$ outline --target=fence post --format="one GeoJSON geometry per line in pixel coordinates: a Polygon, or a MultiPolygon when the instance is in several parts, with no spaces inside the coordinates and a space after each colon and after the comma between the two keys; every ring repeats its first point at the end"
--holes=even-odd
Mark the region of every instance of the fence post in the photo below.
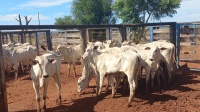
{"type": "Polygon", "coordinates": [[[122,41],[123,43],[126,39],[127,41],[126,32],[126,27],[125,26],[121,26],[120,28],[119,26],[119,31],[121,35],[122,41]]]}
{"type": "MultiPolygon", "coordinates": [[[[1,112],[8,112],[7,96],[6,93],[6,87],[5,74],[3,61],[3,57],[2,42],[0,38],[0,111],[1,112]]],[[[1,30],[0,32],[0,36],[1,38],[1,30]]]]}
{"type": "Polygon", "coordinates": [[[87,46],[87,29],[85,28],[83,28],[79,31],[81,31],[81,38],[80,39],[81,41],[82,53],[84,53],[87,46]]]}
{"type": "Polygon", "coordinates": [[[46,30],[46,36],[48,48],[48,50],[53,50],[52,46],[52,42],[51,33],[49,29],[47,32],[46,30]]]}
{"type": "Polygon", "coordinates": [[[34,33],[36,34],[36,44],[35,42],[37,50],[37,54],[39,55],[39,50],[40,52],[39,47],[40,49],[39,45],[39,41],[38,32],[34,33]]]}
{"type": "Polygon", "coordinates": [[[176,48],[175,51],[176,49],[175,55],[176,53],[175,57],[176,55],[177,68],[179,67],[180,57],[180,24],[177,24],[176,27],[176,42],[175,47],[176,48]]]}
{"type": "Polygon", "coordinates": [[[151,26],[149,27],[150,35],[150,42],[153,42],[153,38],[154,40],[153,35],[153,26],[151,26]]]}
{"type": "Polygon", "coordinates": [[[10,41],[12,44],[14,42],[13,35],[13,33],[9,33],[10,41]]]}

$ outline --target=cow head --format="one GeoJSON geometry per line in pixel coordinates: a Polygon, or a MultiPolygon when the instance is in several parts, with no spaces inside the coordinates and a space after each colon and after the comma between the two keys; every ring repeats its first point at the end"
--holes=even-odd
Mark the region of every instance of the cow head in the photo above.
{"type": "Polygon", "coordinates": [[[84,90],[89,86],[89,77],[87,75],[86,77],[82,76],[78,79],[78,92],[80,93],[84,90]]]}
{"type": "Polygon", "coordinates": [[[37,56],[35,60],[32,61],[33,66],[34,65],[38,64],[40,68],[42,73],[42,77],[44,78],[48,78],[49,77],[49,73],[47,72],[49,72],[51,68],[48,66],[53,63],[54,63],[55,60],[53,59],[51,59],[45,56],[37,56]]]}
{"type": "Polygon", "coordinates": [[[64,47],[61,43],[59,46],[58,44],[56,51],[60,53],[63,53],[65,49],[65,45],[64,47]]]}
{"type": "Polygon", "coordinates": [[[160,49],[156,46],[150,45],[152,46],[149,46],[145,47],[145,51],[146,50],[148,54],[146,55],[148,55],[147,59],[149,60],[147,61],[157,61],[155,60],[160,59],[160,54],[161,56],[160,51],[160,49]]]}
{"type": "Polygon", "coordinates": [[[82,55],[82,59],[86,59],[88,56],[89,58],[94,56],[94,50],[97,50],[99,46],[89,45],[88,45],[86,49],[84,54],[82,55]]]}

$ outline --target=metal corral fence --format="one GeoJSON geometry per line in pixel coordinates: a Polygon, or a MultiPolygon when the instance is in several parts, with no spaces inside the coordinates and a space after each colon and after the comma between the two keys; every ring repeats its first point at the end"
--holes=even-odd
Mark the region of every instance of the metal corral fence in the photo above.
{"type": "Polygon", "coordinates": [[[100,39],[101,41],[101,37],[105,37],[105,35],[107,40],[110,39],[115,36],[123,42],[123,41],[127,40],[129,35],[127,32],[129,32],[128,29],[139,27],[148,27],[152,30],[149,31],[150,39],[151,40],[153,40],[154,33],[153,32],[153,27],[160,26],[168,26],[169,28],[169,41],[173,43],[176,47],[177,43],[176,38],[176,22],[166,22],[164,23],[157,23],[137,24],[129,24],[123,25],[125,24],[113,25],[27,25],[29,26],[24,25],[20,26],[21,25],[0,25],[0,37],[1,35],[0,44],[0,94],[0,111],[5,112],[9,111],[8,110],[7,102],[6,89],[5,75],[3,61],[2,42],[3,40],[3,43],[8,42],[3,38],[7,38],[9,37],[5,35],[10,35],[10,42],[15,41],[23,43],[29,40],[29,43],[31,43],[30,39],[34,40],[34,38],[31,38],[31,32],[35,37],[35,41],[31,41],[38,46],[39,46],[39,41],[42,40],[39,36],[36,36],[40,33],[43,32],[43,35],[45,35],[46,39],[45,39],[49,50],[52,50],[52,35],[53,35],[50,30],[53,30],[60,29],[65,31],[66,30],[76,29],[80,31],[80,43],[82,46],[82,50],[84,51],[86,47],[87,42],[90,41],[95,41],[100,39]],[[102,34],[101,35],[97,34],[95,34],[94,30],[100,31],[103,29],[107,29],[106,34],[100,33],[102,34]],[[90,34],[91,36],[93,31],[94,34],[92,38],[88,38],[90,34]],[[14,37],[16,33],[20,34],[21,36],[14,37]],[[23,30],[25,29],[29,31],[25,31],[19,32],[19,30],[23,30]],[[28,33],[28,35],[29,39],[25,39],[25,38],[28,33]],[[111,31],[115,32],[114,34],[108,33],[111,31]],[[90,32],[92,33],[88,34],[88,31],[92,31],[90,32]],[[116,33],[117,30],[120,33],[116,33]]]}
{"type": "MultiPolygon", "coordinates": [[[[177,55],[177,62],[179,65],[179,62],[186,62],[199,63],[200,61],[200,24],[196,23],[180,23],[178,24],[177,25],[177,46],[176,46],[178,51],[179,51],[177,55]]],[[[196,71],[200,71],[200,68],[187,68],[187,69],[196,71]]]]}

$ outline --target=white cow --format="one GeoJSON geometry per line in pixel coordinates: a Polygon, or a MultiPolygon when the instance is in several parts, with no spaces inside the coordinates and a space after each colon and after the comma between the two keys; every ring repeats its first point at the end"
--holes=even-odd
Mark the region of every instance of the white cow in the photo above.
{"type": "Polygon", "coordinates": [[[37,111],[39,112],[41,111],[40,102],[40,98],[39,89],[40,87],[44,87],[43,96],[44,103],[43,108],[45,111],[46,107],[47,89],[48,87],[49,79],[51,76],[54,80],[58,89],[58,101],[57,99],[58,105],[61,105],[61,88],[60,73],[61,59],[60,55],[58,55],[54,53],[46,53],[40,56],[37,56],[34,61],[32,61],[33,64],[31,69],[30,71],[30,75],[33,82],[33,87],[35,91],[36,95],[37,105],[37,111]]]}
{"type": "Polygon", "coordinates": [[[103,45],[107,48],[114,47],[121,47],[121,43],[119,41],[115,40],[108,40],[104,42],[103,41],[103,45]]]}
{"type": "Polygon", "coordinates": [[[19,78],[18,77],[18,67],[19,63],[24,64],[26,64],[28,66],[32,60],[34,60],[37,55],[36,47],[29,45],[28,46],[12,47],[7,47],[3,48],[3,55],[5,68],[7,71],[8,67],[9,69],[13,67],[15,72],[15,79],[19,78]]]}
{"type": "MultiPolygon", "coordinates": [[[[150,43],[146,44],[139,44],[135,46],[134,46],[133,50],[134,48],[141,57],[141,67],[145,69],[146,73],[146,89],[147,93],[149,90],[149,86],[148,88],[149,82],[150,80],[151,82],[151,86],[153,90],[154,88],[154,82],[153,80],[155,76],[155,74],[158,69],[160,65],[160,62],[162,58],[162,56],[160,52],[160,50],[157,46],[153,45],[150,43]]],[[[140,72],[140,76],[141,78],[141,74],[140,72]]]]}
{"type": "Polygon", "coordinates": [[[76,65],[76,60],[80,60],[82,55],[82,50],[80,45],[79,45],[72,47],[71,46],[65,47],[65,46],[61,44],[57,46],[57,50],[56,51],[60,53],[64,56],[64,60],[68,62],[68,64],[69,72],[67,76],[71,75],[70,74],[71,63],[72,64],[73,64],[74,73],[74,77],[76,77],[76,68],[75,63],[76,65]]]}
{"type": "MultiPolygon", "coordinates": [[[[123,73],[127,75],[129,84],[130,86],[130,94],[128,102],[126,105],[126,107],[128,107],[132,101],[137,85],[138,72],[140,67],[140,59],[137,54],[137,53],[131,51],[127,51],[125,52],[112,54],[110,53],[103,53],[96,49],[98,48],[94,46],[89,46],[91,47],[88,47],[83,55],[83,59],[85,59],[85,63],[82,74],[78,81],[78,92],[80,92],[87,88],[89,81],[88,83],[89,77],[89,72],[93,71],[97,74],[97,79],[100,78],[98,79],[100,80],[96,80],[98,85],[98,81],[99,83],[98,95],[102,94],[101,93],[102,88],[104,80],[104,76],[107,75],[111,75],[112,78],[112,74],[121,73],[123,73]]],[[[112,87],[112,91],[115,89],[112,82],[111,83],[112,87]]],[[[112,92],[112,97],[114,93],[112,92]]]]}
{"type": "Polygon", "coordinates": [[[162,55],[162,60],[166,63],[168,74],[168,85],[170,84],[172,79],[174,80],[175,71],[176,69],[175,54],[175,47],[172,43],[160,40],[161,41],[155,41],[151,43],[155,46],[159,46],[157,47],[159,48],[162,55]]]}
{"type": "Polygon", "coordinates": [[[22,63],[22,65],[26,64],[27,66],[28,68],[28,66],[32,60],[34,60],[37,55],[37,52],[36,47],[29,45],[30,46],[18,47],[14,48],[11,52],[11,54],[13,57],[13,64],[15,71],[15,79],[19,78],[18,77],[18,64],[21,63],[22,63]]]}

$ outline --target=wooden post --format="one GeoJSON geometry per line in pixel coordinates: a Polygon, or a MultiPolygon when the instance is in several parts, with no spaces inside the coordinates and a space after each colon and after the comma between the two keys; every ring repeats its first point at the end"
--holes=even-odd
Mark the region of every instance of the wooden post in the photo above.
{"type": "Polygon", "coordinates": [[[5,34],[6,40],[6,44],[8,44],[8,34],[5,34]]]}
{"type": "Polygon", "coordinates": [[[153,42],[154,39],[153,34],[153,26],[151,26],[149,27],[150,37],[150,42],[153,42]]]}
{"type": "MultiPolygon", "coordinates": [[[[2,43],[0,39],[0,112],[8,112],[7,98],[6,91],[6,87],[5,74],[3,60],[3,56],[2,43]]],[[[0,35],[1,37],[1,33],[0,31],[0,35]]]]}
{"type": "Polygon", "coordinates": [[[121,39],[122,42],[126,40],[126,28],[127,27],[123,26],[119,28],[119,30],[122,40],[121,39]]]}
{"type": "Polygon", "coordinates": [[[13,33],[9,33],[10,41],[12,44],[14,42],[13,35],[13,33]]]}
{"type": "Polygon", "coordinates": [[[177,66],[179,66],[180,58],[180,29],[181,25],[179,24],[177,24],[176,27],[176,43],[175,48],[176,52],[174,53],[176,54],[175,57],[176,55],[175,59],[176,57],[177,66]]]}
{"type": "Polygon", "coordinates": [[[4,34],[2,34],[1,41],[2,39],[2,44],[6,44],[5,43],[4,39],[5,40],[4,38],[4,34]]]}
{"type": "Polygon", "coordinates": [[[173,43],[176,47],[176,24],[172,24],[171,26],[170,24],[170,42],[173,43]]]}
{"type": "Polygon", "coordinates": [[[32,33],[27,34],[29,35],[29,44],[32,45],[32,38],[30,37],[32,37],[31,34],[32,33]]]}
{"type": "Polygon", "coordinates": [[[51,33],[49,29],[47,32],[46,30],[46,40],[47,38],[46,42],[47,40],[48,50],[53,50],[52,45],[51,33]]]}
{"type": "Polygon", "coordinates": [[[17,35],[18,37],[18,43],[21,43],[20,36],[19,32],[17,35]]]}
{"type": "Polygon", "coordinates": [[[80,44],[82,48],[82,53],[84,53],[87,46],[87,29],[86,28],[82,28],[81,31],[81,39],[80,37],[81,43],[80,44]]]}
{"type": "Polygon", "coordinates": [[[40,52],[39,47],[40,49],[39,44],[39,39],[37,31],[35,34],[36,36],[36,41],[35,46],[36,44],[37,53],[39,56],[39,50],[40,52]]]}

